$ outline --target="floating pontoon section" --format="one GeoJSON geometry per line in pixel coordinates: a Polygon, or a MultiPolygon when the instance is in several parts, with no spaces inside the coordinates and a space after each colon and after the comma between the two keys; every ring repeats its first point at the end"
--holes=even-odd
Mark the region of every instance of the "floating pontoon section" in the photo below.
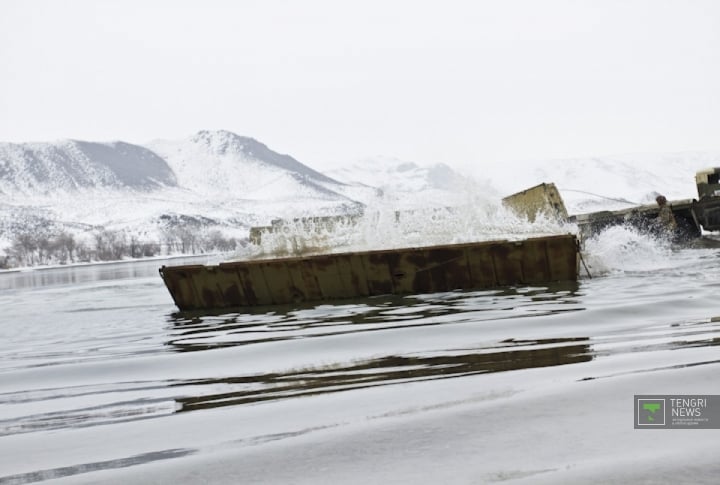
{"type": "Polygon", "coordinates": [[[536,186],[517,193],[502,199],[503,204],[519,215],[523,216],[533,223],[538,215],[543,214],[548,217],[562,221],[564,221],[569,217],[563,200],[554,183],[543,183],[536,186]]]}
{"type": "Polygon", "coordinates": [[[343,299],[388,294],[412,294],[451,291],[458,289],[482,289],[521,284],[537,284],[561,281],[576,281],[578,274],[578,242],[573,234],[513,241],[497,241],[386,250],[318,255],[301,257],[229,262],[211,265],[162,266],[160,273],[178,308],[185,311],[343,299]]]}

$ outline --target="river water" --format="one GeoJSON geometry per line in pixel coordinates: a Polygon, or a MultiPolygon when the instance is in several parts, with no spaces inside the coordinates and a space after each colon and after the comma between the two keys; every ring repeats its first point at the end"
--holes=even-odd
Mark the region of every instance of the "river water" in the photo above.
{"type": "Polygon", "coordinates": [[[693,248],[676,248],[624,230],[588,242],[584,254],[592,279],[584,273],[577,284],[373,298],[315,305],[257,308],[247,312],[215,315],[179,315],[158,274],[161,260],[0,273],[0,483],[391,483],[719,483],[720,430],[637,430],[633,428],[634,394],[720,394],[720,250],[711,244],[693,248]]]}

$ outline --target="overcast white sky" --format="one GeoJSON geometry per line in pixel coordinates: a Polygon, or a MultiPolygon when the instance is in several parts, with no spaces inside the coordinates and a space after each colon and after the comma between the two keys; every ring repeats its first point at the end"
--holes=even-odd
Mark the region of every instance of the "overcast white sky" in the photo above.
{"type": "Polygon", "coordinates": [[[202,129],[225,129],[255,138],[314,167],[324,168],[376,154],[424,163],[437,162],[473,167],[519,159],[539,159],[624,153],[720,149],[720,0],[437,0],[287,0],[164,0],[0,0],[0,141],[32,141],[68,138],[103,141],[120,139],[140,143],[159,138],[180,139],[202,129]]]}

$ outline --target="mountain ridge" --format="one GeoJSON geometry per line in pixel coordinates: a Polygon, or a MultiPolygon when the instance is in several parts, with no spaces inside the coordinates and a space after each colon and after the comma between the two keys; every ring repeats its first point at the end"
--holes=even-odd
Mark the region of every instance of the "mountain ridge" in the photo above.
{"type": "Polygon", "coordinates": [[[254,138],[242,136],[223,130],[212,131],[202,130],[192,136],[178,140],[157,140],[150,142],[147,146],[165,160],[177,176],[178,186],[214,197],[223,192],[228,198],[264,200],[275,195],[285,198],[295,196],[300,198],[310,196],[328,199],[334,198],[345,203],[353,203],[342,192],[343,184],[319,172],[289,156],[275,152],[254,138]],[[281,188],[274,193],[272,189],[279,184],[281,188]],[[278,184],[281,179],[284,183],[278,184]]]}
{"type": "MultiPolygon", "coordinates": [[[[84,242],[85,247],[97,247],[103,241],[148,241],[158,246],[162,252],[185,251],[195,252],[198,247],[186,241],[205,240],[203,250],[231,247],[229,240],[244,241],[251,226],[269,224],[273,219],[358,213],[364,207],[357,197],[372,193],[374,189],[353,187],[319,172],[289,156],[275,152],[258,140],[226,131],[203,131],[182,139],[159,141],[138,145],[121,141],[99,142],[64,140],[52,142],[0,143],[0,267],[9,264],[3,254],[13,254],[15,259],[37,264],[47,252],[39,248],[56,245],[55,236],[69,234],[84,242]]],[[[105,248],[104,254],[118,254],[105,248]]]]}
{"type": "MultiPolygon", "coordinates": [[[[0,143],[0,268],[3,264],[3,254],[14,254],[17,260],[27,255],[14,246],[20,235],[34,244],[36,258],[29,264],[38,264],[41,240],[52,245],[54,235],[69,233],[90,248],[115,239],[153,243],[164,253],[230,248],[227,238],[246,242],[250,226],[269,225],[273,220],[374,212],[391,221],[396,211],[456,206],[467,212],[468,220],[450,229],[440,226],[433,229],[455,235],[475,223],[477,231],[494,231],[487,221],[503,222],[499,202],[502,197],[546,181],[558,186],[570,214],[619,208],[619,197],[627,201],[652,203],[656,193],[663,192],[669,199],[694,197],[694,172],[711,165],[720,166],[720,154],[709,152],[634,155],[505,164],[481,164],[475,167],[476,177],[468,177],[443,164],[426,165],[380,156],[322,173],[287,155],[277,153],[258,140],[223,130],[203,130],[179,140],[157,140],[141,145],[121,141],[103,142],[64,140],[54,142],[0,143]],[[192,241],[203,239],[203,246],[195,246],[192,241]]],[[[370,224],[362,230],[381,245],[387,243],[389,236],[386,230],[370,224]]],[[[418,236],[424,242],[433,222],[419,221],[418,236]]]]}
{"type": "Polygon", "coordinates": [[[29,196],[52,193],[58,191],[70,192],[76,190],[92,188],[118,188],[145,191],[176,185],[175,177],[167,163],[148,148],[119,141],[102,143],[73,140],[62,140],[57,142],[36,142],[20,144],[10,143],[0,143],[0,193],[8,195],[20,195],[29,196]]]}

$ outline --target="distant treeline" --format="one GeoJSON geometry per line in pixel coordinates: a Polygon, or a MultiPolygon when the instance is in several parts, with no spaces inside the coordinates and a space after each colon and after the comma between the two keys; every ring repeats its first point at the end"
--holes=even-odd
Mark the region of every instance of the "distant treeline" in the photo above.
{"type": "Polygon", "coordinates": [[[162,229],[160,241],[141,240],[138,236],[122,231],[103,230],[93,234],[90,242],[82,242],[70,233],[63,231],[55,235],[24,232],[15,235],[6,256],[0,256],[0,270],[16,267],[85,262],[106,261],[149,257],[172,254],[199,254],[211,252],[226,252],[235,250],[240,243],[236,238],[227,237],[219,230],[214,230],[204,233],[199,233],[196,228],[176,227],[162,229]]]}

